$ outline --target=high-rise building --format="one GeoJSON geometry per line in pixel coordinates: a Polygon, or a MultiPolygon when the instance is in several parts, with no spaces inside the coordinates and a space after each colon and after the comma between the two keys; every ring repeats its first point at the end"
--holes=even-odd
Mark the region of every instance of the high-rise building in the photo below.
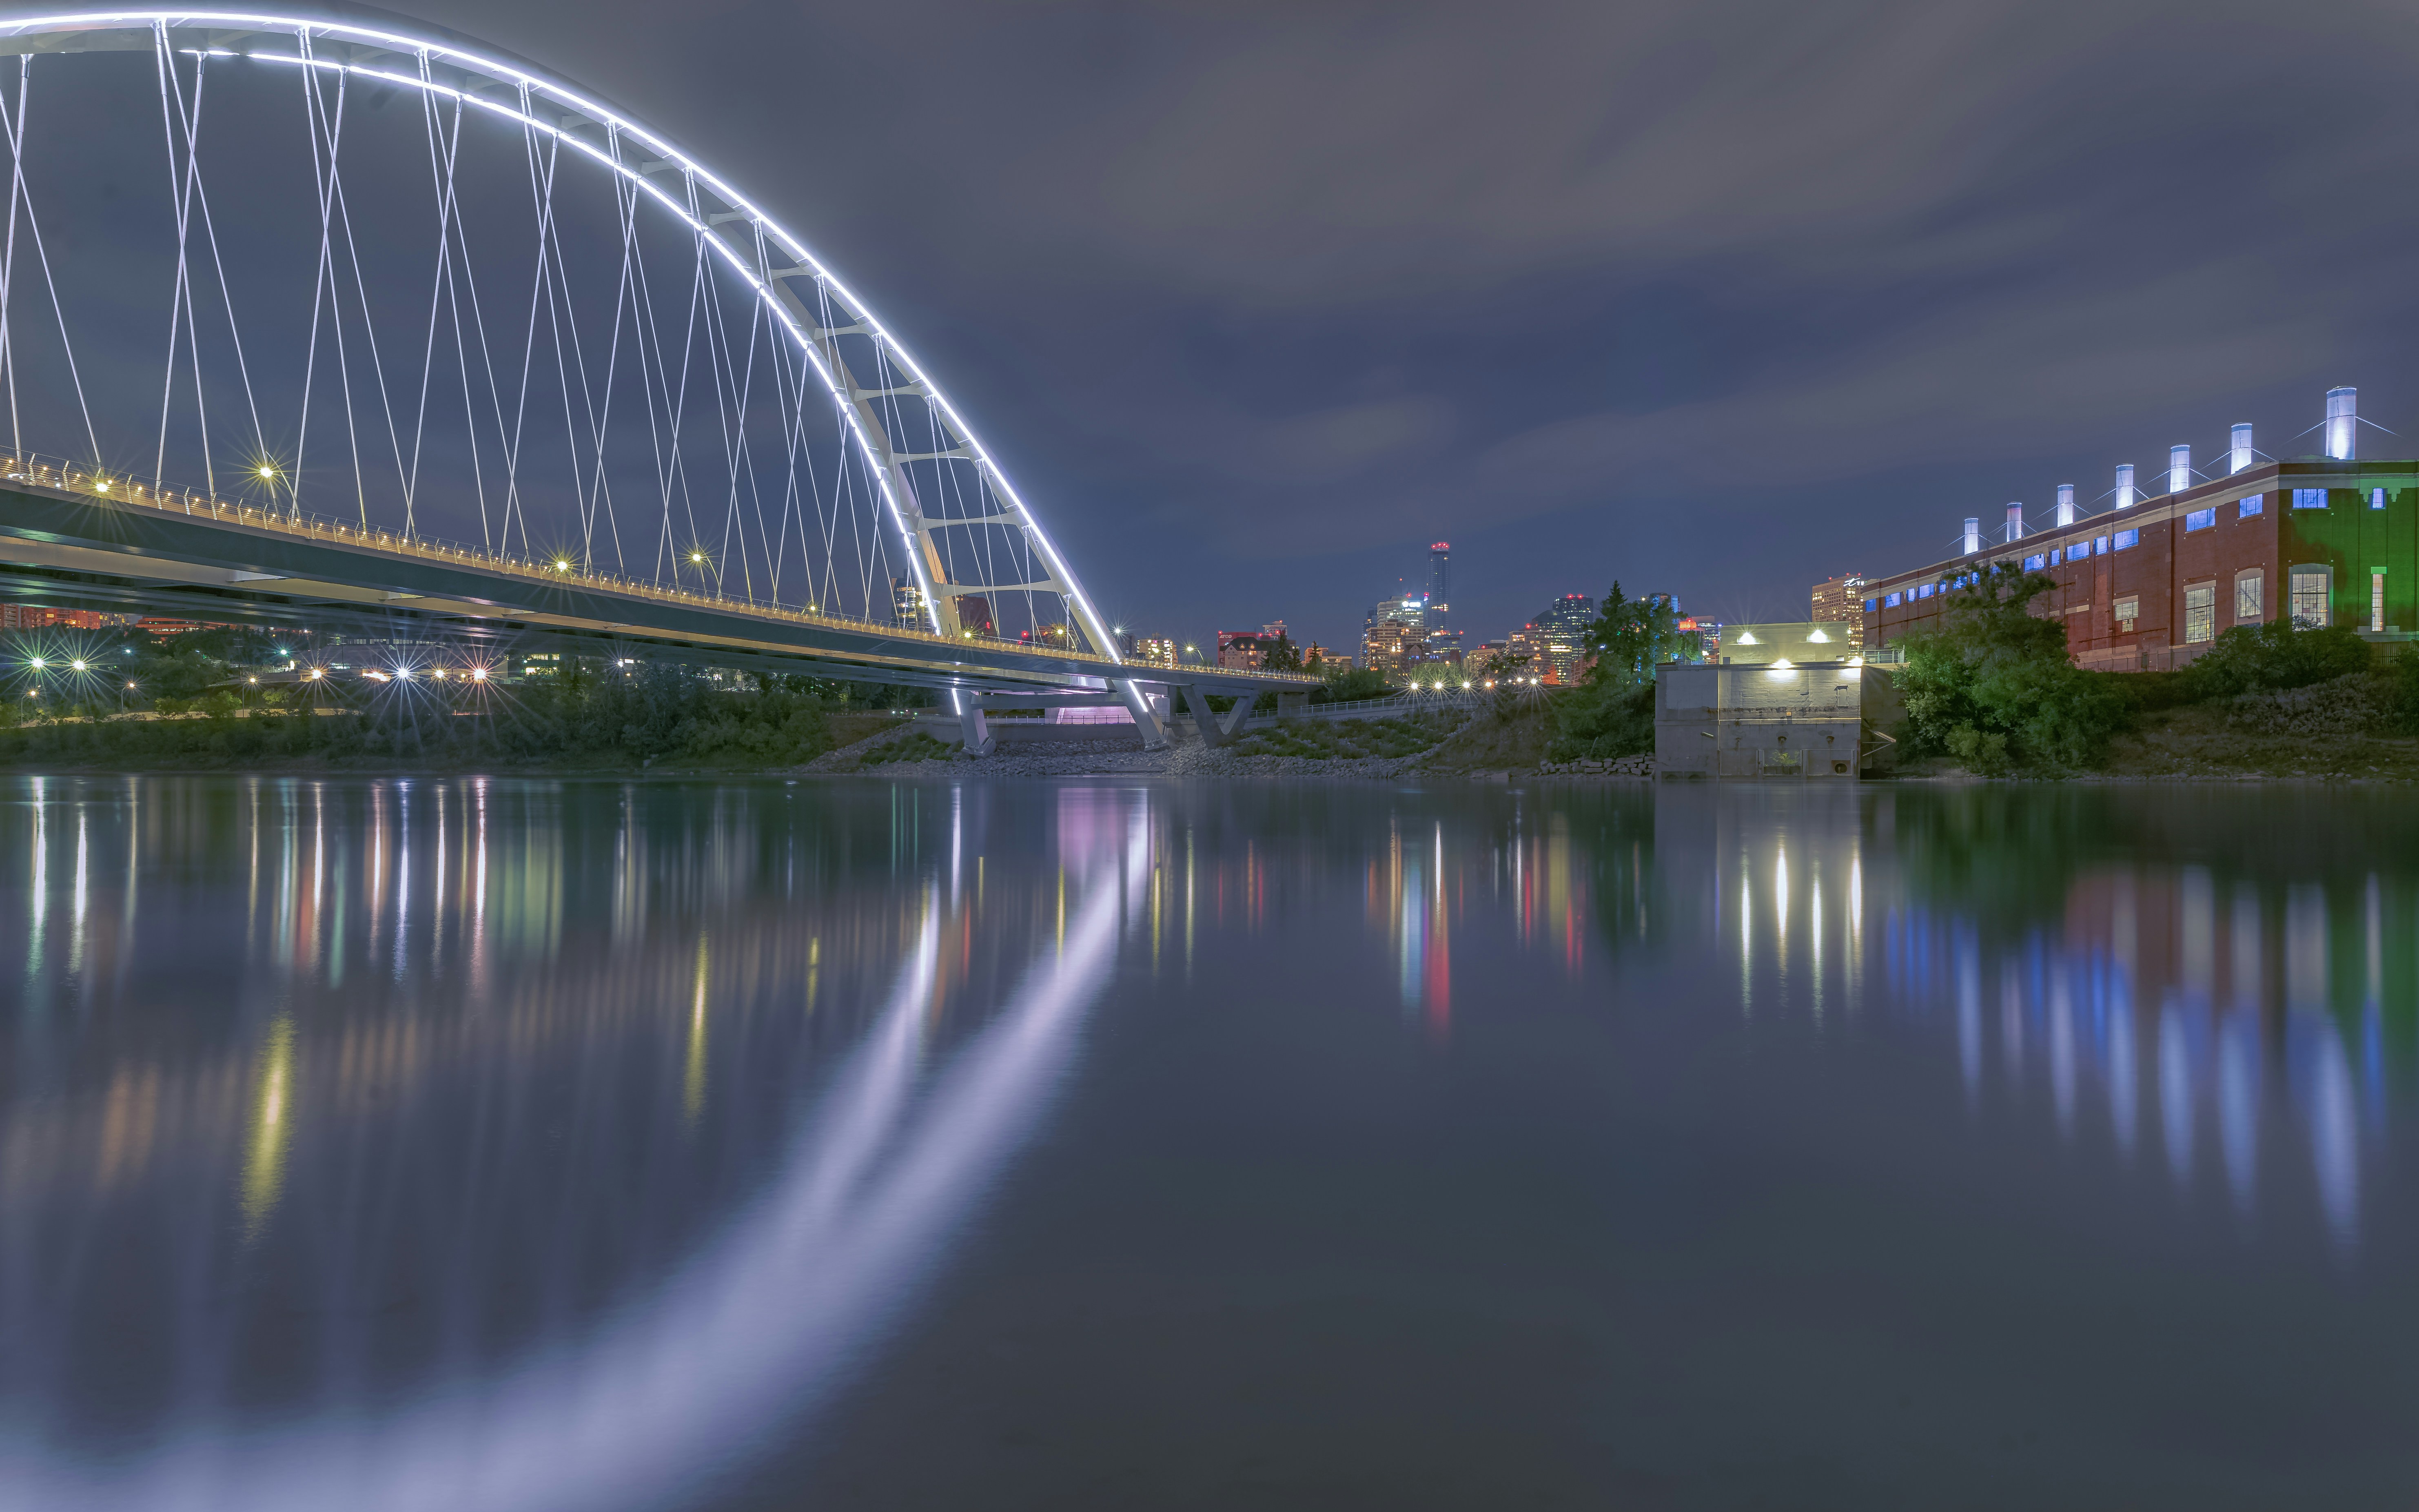
{"type": "Polygon", "coordinates": [[[1423,640],[1417,628],[1397,618],[1388,618],[1372,625],[1364,633],[1363,667],[1395,677],[1407,675],[1421,655],[1423,640]]]}
{"type": "Polygon", "coordinates": [[[926,610],[924,594],[920,587],[913,579],[901,576],[893,579],[893,623],[900,627],[915,629],[929,629],[931,622],[926,610]]]}
{"type": "Polygon", "coordinates": [[[1424,636],[1426,628],[1426,602],[1424,595],[1398,593],[1394,595],[1379,600],[1368,609],[1364,616],[1364,629],[1373,627],[1387,620],[1395,620],[1424,636]]]}
{"type": "Polygon", "coordinates": [[[986,638],[995,636],[996,628],[987,597],[983,595],[958,595],[955,600],[961,629],[986,638]]]}
{"type": "Polygon", "coordinates": [[[1543,675],[1542,640],[1535,624],[1526,624],[1507,637],[1503,644],[1505,658],[1517,663],[1514,676],[1538,676],[1543,675]]]}
{"type": "Polygon", "coordinates": [[[1812,587],[1810,619],[1816,622],[1843,622],[1851,626],[1849,643],[1861,650],[1863,630],[1863,601],[1867,579],[1861,574],[1851,573],[1841,575],[1812,587]]]}
{"type": "Polygon", "coordinates": [[[1566,685],[1576,682],[1581,662],[1587,658],[1585,638],[1597,614],[1596,603],[1590,595],[1570,593],[1558,598],[1535,618],[1533,625],[1542,641],[1540,657],[1548,682],[1566,685]]]}
{"type": "Polygon", "coordinates": [[[1451,548],[1449,543],[1441,541],[1431,544],[1427,573],[1425,628],[1432,635],[1450,629],[1449,578],[1451,548]]]}

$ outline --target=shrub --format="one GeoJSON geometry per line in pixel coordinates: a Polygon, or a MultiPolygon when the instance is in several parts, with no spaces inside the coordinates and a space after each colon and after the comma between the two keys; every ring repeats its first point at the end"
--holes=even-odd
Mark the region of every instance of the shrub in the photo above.
{"type": "Polygon", "coordinates": [[[1991,774],[2029,767],[2054,770],[2094,765],[2131,717],[2130,700],[2111,687],[2108,679],[2072,666],[2063,623],[2031,613],[2031,601],[2054,586],[2049,579],[2003,564],[1980,574],[1949,594],[1938,629],[1909,636],[1903,643],[1906,658],[1892,678],[1906,708],[1906,739],[1914,754],[1946,754],[1977,771],[1991,774]]]}
{"type": "Polygon", "coordinates": [[[1630,685],[1608,680],[1562,692],[1552,702],[1554,735],[1548,744],[1546,759],[1558,762],[1586,759],[1610,759],[1652,752],[1655,741],[1655,685],[1651,682],[1630,685]]]}
{"type": "Polygon", "coordinates": [[[2371,660],[2371,647],[2353,631],[2343,627],[2302,629],[2284,618],[2263,625],[2228,628],[2180,675],[2196,701],[2258,690],[2300,687],[2365,671],[2371,660]]]}

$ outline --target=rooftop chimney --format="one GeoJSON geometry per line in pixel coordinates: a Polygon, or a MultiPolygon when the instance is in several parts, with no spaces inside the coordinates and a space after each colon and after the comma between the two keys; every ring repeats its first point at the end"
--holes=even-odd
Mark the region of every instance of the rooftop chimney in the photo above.
{"type": "Polygon", "coordinates": [[[1964,554],[1970,555],[1979,553],[1983,548],[1979,517],[1967,517],[1964,522],[1964,554]]]}
{"type": "Polygon", "coordinates": [[[2248,424],[2238,424],[2232,426],[2229,457],[2229,474],[2239,473],[2251,468],[2254,464],[2256,455],[2253,442],[2253,426],[2248,424]]]}
{"type": "Polygon", "coordinates": [[[2115,508],[2119,510],[2130,509],[2136,501],[2136,493],[2134,486],[2134,468],[2132,464],[2119,465],[2116,471],[2115,508]]]}
{"type": "Polygon", "coordinates": [[[2060,527],[2071,526],[2076,522],[2076,514],[2074,501],[2074,485],[2064,484],[2057,486],[2056,524],[2060,527]]]}
{"type": "Polygon", "coordinates": [[[2023,504],[2019,502],[2010,502],[2007,506],[2006,540],[2012,542],[2022,539],[2025,533],[2023,504]]]}
{"type": "Polygon", "coordinates": [[[2189,445],[2171,446],[2168,486],[2170,494],[2181,493],[2190,487],[2192,479],[2191,452],[2189,445]]]}
{"type": "Polygon", "coordinates": [[[2326,394],[2326,417],[2324,424],[2325,455],[2332,459],[2351,460],[2356,458],[2356,388],[2347,386],[2331,389],[2326,394]]]}

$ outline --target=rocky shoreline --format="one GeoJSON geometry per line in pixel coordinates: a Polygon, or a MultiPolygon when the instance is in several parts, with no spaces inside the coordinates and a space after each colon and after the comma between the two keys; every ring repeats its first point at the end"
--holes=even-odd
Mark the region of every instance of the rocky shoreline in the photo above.
{"type": "MultiPolygon", "coordinates": [[[[918,726],[901,726],[828,753],[795,770],[803,776],[880,775],[913,778],[977,776],[1009,778],[1124,776],[1173,778],[1264,778],[1390,780],[1412,776],[1444,780],[1503,781],[1515,774],[1500,769],[1465,770],[1430,764],[1433,752],[1390,757],[1328,759],[1246,753],[1205,747],[1188,731],[1179,730],[1174,742],[1162,751],[1144,750],[1132,733],[1047,740],[1002,740],[989,756],[865,763],[882,747],[910,737],[918,726]]],[[[1524,777],[1647,780],[1655,775],[1652,758],[1641,756],[1614,761],[1557,764],[1518,774],[1524,777]]]]}

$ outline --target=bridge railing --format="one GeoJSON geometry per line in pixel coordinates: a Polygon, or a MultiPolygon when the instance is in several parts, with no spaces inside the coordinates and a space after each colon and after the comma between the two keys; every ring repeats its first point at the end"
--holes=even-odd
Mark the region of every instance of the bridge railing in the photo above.
{"type": "Polygon", "coordinates": [[[660,601],[689,604],[789,623],[841,628],[945,647],[1017,650],[1148,674],[1152,669],[1067,645],[1049,645],[970,636],[953,639],[926,630],[828,610],[813,604],[802,609],[748,595],[697,592],[599,570],[567,557],[537,558],[323,517],[267,500],[223,500],[206,490],[146,486],[126,476],[43,455],[0,453],[0,480],[117,505],[194,516],[303,538],[335,542],[492,571],[531,581],[578,586],[660,601]]]}

